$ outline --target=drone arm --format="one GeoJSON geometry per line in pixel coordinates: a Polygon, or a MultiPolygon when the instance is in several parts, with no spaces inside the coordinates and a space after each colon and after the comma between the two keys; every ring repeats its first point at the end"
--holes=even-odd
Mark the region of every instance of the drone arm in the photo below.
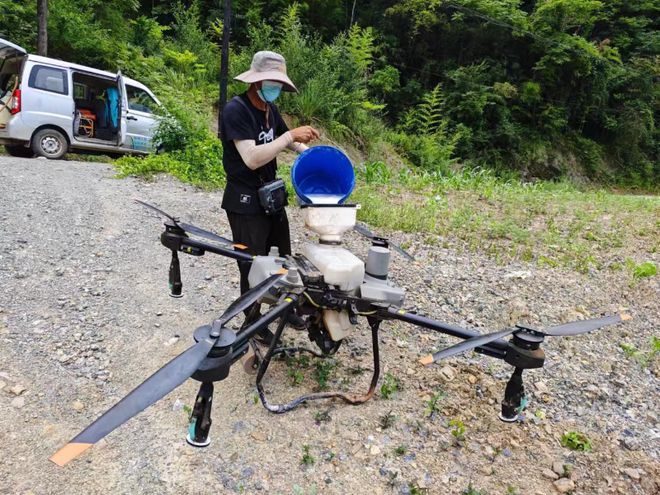
{"type": "MultiPolygon", "coordinates": [[[[427,317],[408,312],[402,309],[391,306],[380,311],[382,319],[393,319],[402,321],[464,339],[468,339],[477,336],[481,335],[476,331],[437,321],[427,317]]],[[[509,344],[502,340],[497,340],[480,347],[476,347],[476,351],[495,358],[503,359],[509,344]]]]}
{"type": "Polygon", "coordinates": [[[214,245],[186,237],[182,241],[181,246],[179,250],[185,253],[191,254],[195,251],[202,250],[202,252],[209,252],[222,255],[229,258],[251,263],[253,260],[254,256],[243,252],[234,250],[232,249],[214,245]]]}

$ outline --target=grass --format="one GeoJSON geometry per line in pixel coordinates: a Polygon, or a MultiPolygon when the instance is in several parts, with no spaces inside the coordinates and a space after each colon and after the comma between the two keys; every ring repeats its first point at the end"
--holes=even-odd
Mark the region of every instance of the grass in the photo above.
{"type": "Polygon", "coordinates": [[[638,364],[644,368],[648,367],[660,353],[660,338],[653,336],[650,339],[650,344],[648,352],[637,349],[634,345],[626,343],[620,343],[619,346],[623,351],[627,358],[635,360],[638,364]]]}
{"type": "MultiPolygon", "coordinates": [[[[608,268],[611,258],[623,259],[630,255],[647,256],[658,252],[660,245],[660,200],[652,197],[621,195],[601,190],[581,189],[568,182],[541,182],[527,184],[514,179],[502,179],[485,170],[459,172],[451,176],[407,172],[392,179],[389,183],[369,180],[369,176],[363,173],[352,197],[353,201],[362,204],[358,218],[375,227],[412,232],[420,232],[457,240],[470,251],[482,251],[501,263],[516,259],[549,267],[567,267],[583,273],[608,268]],[[633,239],[642,239],[641,245],[633,239]]],[[[631,275],[637,278],[653,276],[658,272],[652,262],[642,262],[631,275]]]]}
{"type": "Polygon", "coordinates": [[[570,431],[564,433],[561,438],[561,445],[575,451],[588,452],[592,450],[592,445],[590,439],[584,434],[580,432],[574,431],[570,431]]]}
{"type": "Polygon", "coordinates": [[[447,396],[447,394],[443,392],[435,392],[432,396],[427,402],[426,400],[425,416],[429,417],[436,413],[440,412],[440,407],[439,402],[447,396]]]}
{"type": "Polygon", "coordinates": [[[457,443],[462,443],[465,439],[465,435],[466,429],[464,424],[462,420],[458,419],[452,419],[449,423],[450,428],[451,428],[450,432],[453,437],[457,443]]]}
{"type": "Polygon", "coordinates": [[[384,399],[390,399],[400,388],[400,381],[395,376],[390,373],[386,373],[382,384],[380,390],[381,397],[384,399]]]}
{"type": "MultiPolygon", "coordinates": [[[[657,275],[657,266],[647,259],[660,251],[660,197],[621,194],[596,188],[581,188],[567,181],[523,183],[515,177],[503,178],[486,169],[464,170],[448,175],[405,169],[396,171],[379,161],[356,167],[357,183],[350,200],[362,205],[357,218],[376,229],[393,230],[416,233],[430,246],[438,245],[438,239],[451,240],[468,251],[484,253],[500,264],[518,260],[549,268],[562,267],[585,273],[595,270],[627,268],[633,281],[657,275]]],[[[163,172],[170,173],[181,180],[209,189],[224,188],[225,180],[218,146],[209,140],[202,140],[199,144],[181,152],[152,155],[148,159],[125,157],[113,162],[120,176],[136,175],[146,177],[163,172]]],[[[279,176],[284,177],[291,198],[296,197],[290,182],[290,165],[280,165],[279,176]]]]}
{"type": "Polygon", "coordinates": [[[301,463],[308,466],[313,465],[316,461],[316,460],[310,453],[310,449],[309,445],[303,445],[303,454],[301,459],[301,463]]]}

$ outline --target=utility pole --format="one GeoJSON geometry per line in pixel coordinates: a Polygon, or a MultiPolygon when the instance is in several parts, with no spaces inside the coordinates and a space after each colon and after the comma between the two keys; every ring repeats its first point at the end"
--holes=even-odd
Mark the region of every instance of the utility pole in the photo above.
{"type": "Polygon", "coordinates": [[[218,108],[218,138],[221,138],[221,126],[223,110],[227,100],[228,71],[229,59],[229,47],[231,24],[231,0],[224,0],[224,7],[223,28],[222,37],[221,60],[220,69],[220,84],[218,108]]]}
{"type": "Polygon", "coordinates": [[[47,56],[48,38],[47,32],[48,14],[48,0],[37,0],[38,31],[37,46],[37,54],[43,56],[47,56]]]}

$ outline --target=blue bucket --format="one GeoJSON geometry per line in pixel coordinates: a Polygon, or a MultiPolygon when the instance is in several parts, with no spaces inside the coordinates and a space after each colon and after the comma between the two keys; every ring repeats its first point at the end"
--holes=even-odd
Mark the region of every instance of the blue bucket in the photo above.
{"type": "Polygon", "coordinates": [[[343,152],[336,148],[329,146],[316,146],[309,149],[300,154],[294,162],[291,174],[293,187],[303,204],[343,204],[348,198],[355,187],[355,175],[351,161],[343,152]]]}

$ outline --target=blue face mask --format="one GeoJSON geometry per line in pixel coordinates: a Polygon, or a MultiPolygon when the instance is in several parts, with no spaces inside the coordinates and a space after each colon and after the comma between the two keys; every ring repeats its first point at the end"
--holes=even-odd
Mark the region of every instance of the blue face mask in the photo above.
{"type": "Polygon", "coordinates": [[[264,81],[261,88],[258,92],[259,97],[265,102],[272,102],[276,100],[279,96],[281,92],[282,84],[280,83],[269,81],[264,81]]]}

